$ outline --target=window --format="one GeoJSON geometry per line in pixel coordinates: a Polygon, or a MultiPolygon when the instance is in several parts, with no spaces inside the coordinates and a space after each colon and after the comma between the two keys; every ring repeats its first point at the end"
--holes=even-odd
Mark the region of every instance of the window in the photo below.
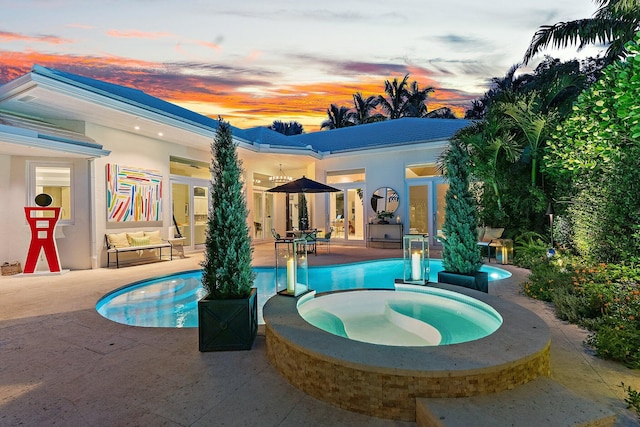
{"type": "Polygon", "coordinates": [[[405,170],[406,174],[405,173],[406,178],[434,177],[438,177],[441,176],[436,164],[419,164],[417,165],[408,165],[405,170]]]}
{"type": "Polygon", "coordinates": [[[39,194],[45,193],[52,197],[51,207],[61,207],[59,223],[71,224],[73,221],[73,190],[72,185],[73,167],[71,163],[43,163],[29,162],[28,198],[26,206],[37,206],[35,202],[35,197],[39,194]]]}
{"type": "Polygon", "coordinates": [[[342,183],[363,182],[365,181],[365,169],[353,169],[355,170],[339,171],[331,171],[327,172],[327,184],[338,184],[342,183]]]}
{"type": "Polygon", "coordinates": [[[170,156],[170,174],[175,175],[197,178],[205,179],[209,180],[211,176],[208,163],[195,160],[188,159],[172,156],[170,156]]]}

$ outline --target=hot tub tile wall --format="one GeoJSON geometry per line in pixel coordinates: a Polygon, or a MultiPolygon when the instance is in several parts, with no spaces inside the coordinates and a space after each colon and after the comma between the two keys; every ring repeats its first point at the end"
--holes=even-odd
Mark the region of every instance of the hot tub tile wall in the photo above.
{"type": "Polygon", "coordinates": [[[266,325],[266,337],[269,359],[276,369],[292,384],[314,397],[342,408],[378,417],[407,421],[415,421],[415,397],[443,397],[452,398],[488,394],[510,389],[539,377],[550,375],[550,344],[541,351],[518,363],[487,368],[477,373],[461,373],[453,371],[399,373],[395,376],[370,366],[356,366],[328,360],[322,355],[312,354],[305,350],[292,345],[277,334],[266,325]]]}
{"type": "Polygon", "coordinates": [[[357,342],[335,336],[312,326],[302,319],[297,312],[294,299],[289,297],[275,297],[267,302],[264,309],[267,352],[272,365],[292,384],[314,397],[339,407],[377,417],[408,421],[416,421],[416,397],[466,397],[493,393],[514,388],[541,376],[550,376],[550,335],[545,323],[536,315],[512,304],[472,292],[472,296],[494,305],[504,318],[503,326],[491,336],[472,342],[440,347],[409,348],[380,346],[357,342]]]}

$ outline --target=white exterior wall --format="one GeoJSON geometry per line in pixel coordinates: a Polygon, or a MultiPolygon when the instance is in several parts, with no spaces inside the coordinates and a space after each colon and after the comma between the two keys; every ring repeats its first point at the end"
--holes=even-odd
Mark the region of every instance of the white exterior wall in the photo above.
{"type": "MultiPolygon", "coordinates": [[[[449,142],[416,145],[415,148],[409,147],[390,149],[370,150],[369,152],[354,154],[347,153],[328,156],[318,162],[316,166],[316,176],[321,182],[326,182],[326,173],[333,171],[341,171],[365,168],[365,181],[363,185],[364,217],[365,221],[371,216],[375,215],[370,203],[371,196],[376,189],[383,187],[391,187],[398,193],[400,201],[396,215],[400,215],[402,223],[406,223],[408,208],[408,188],[405,177],[405,169],[407,165],[437,162],[438,158],[449,142]]],[[[327,207],[318,204],[315,217],[324,219],[315,223],[315,227],[327,229],[329,222],[327,207]]],[[[323,199],[328,201],[328,195],[323,199]]]]}
{"type": "MultiPolygon", "coordinates": [[[[0,156],[0,160],[3,165],[0,175],[0,195],[4,201],[0,210],[0,238],[2,243],[0,247],[0,262],[11,261],[20,261],[23,267],[26,259],[31,237],[31,232],[24,213],[24,208],[27,204],[34,205],[27,200],[30,191],[27,187],[28,168],[27,161],[33,161],[51,163],[60,162],[73,164],[73,199],[74,219],[73,224],[65,225],[57,224],[55,238],[62,269],[87,269],[91,267],[90,261],[87,255],[90,249],[90,233],[88,161],[84,159],[77,159],[42,157],[0,156]]],[[[46,259],[42,253],[36,269],[41,269],[46,266],[46,259]]]]}
{"type": "MultiPolygon", "coordinates": [[[[172,225],[169,157],[174,156],[207,162],[211,161],[209,146],[210,140],[201,136],[193,136],[202,140],[202,150],[106,127],[87,122],[84,133],[106,149],[111,151],[111,155],[93,160],[78,159],[73,161],[74,213],[75,221],[73,225],[61,226],[56,238],[62,267],[66,269],[81,269],[106,267],[105,233],[139,230],[159,230],[164,239],[168,236],[168,228],[172,225]],[[106,190],[106,163],[157,170],[163,175],[163,208],[162,220],[154,223],[141,222],[107,223],[106,190]]],[[[380,149],[357,153],[341,153],[310,162],[307,155],[299,155],[301,168],[289,169],[285,173],[296,177],[304,175],[325,183],[328,171],[365,169],[366,180],[363,184],[364,221],[374,214],[369,202],[373,192],[379,187],[391,187],[398,192],[400,203],[397,213],[405,224],[408,201],[405,167],[410,164],[434,163],[448,142],[441,142],[389,149],[380,149]]],[[[34,158],[0,155],[0,199],[2,203],[0,214],[0,262],[17,260],[24,264],[30,240],[30,231],[24,216],[23,206],[27,203],[27,160],[36,160],[47,162],[70,161],[66,158],[34,158]]],[[[272,155],[263,157],[240,147],[239,156],[242,161],[247,185],[248,223],[251,228],[253,221],[253,173],[276,174],[278,167],[272,155]]],[[[311,226],[326,230],[329,226],[328,209],[329,194],[317,194],[308,196],[311,226]]],[[[274,228],[280,231],[285,230],[285,194],[274,193],[274,228]]],[[[265,237],[270,240],[270,230],[265,230],[265,237]]]]}
{"type": "Polygon", "coordinates": [[[92,263],[93,268],[106,266],[107,257],[104,237],[106,233],[143,230],[149,231],[160,230],[162,237],[166,239],[168,235],[168,227],[172,226],[169,161],[171,156],[177,156],[207,162],[211,161],[209,151],[199,150],[168,142],[158,139],[153,139],[130,133],[94,124],[87,124],[86,129],[87,136],[92,138],[106,149],[111,151],[110,156],[94,159],[94,192],[93,196],[95,224],[94,242],[92,244],[94,249],[92,263]],[[162,210],[162,221],[154,222],[131,222],[107,223],[106,182],[106,167],[108,163],[160,171],[163,177],[162,210]]]}

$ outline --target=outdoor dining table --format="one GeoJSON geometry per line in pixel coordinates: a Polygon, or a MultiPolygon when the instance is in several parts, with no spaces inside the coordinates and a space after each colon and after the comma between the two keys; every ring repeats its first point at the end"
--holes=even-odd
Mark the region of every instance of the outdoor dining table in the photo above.
{"type": "Polygon", "coordinates": [[[311,229],[307,230],[286,230],[287,237],[300,238],[305,239],[307,247],[311,246],[314,248],[311,250],[308,249],[308,252],[312,252],[317,255],[316,247],[315,245],[315,241],[318,231],[317,229],[311,229]]]}

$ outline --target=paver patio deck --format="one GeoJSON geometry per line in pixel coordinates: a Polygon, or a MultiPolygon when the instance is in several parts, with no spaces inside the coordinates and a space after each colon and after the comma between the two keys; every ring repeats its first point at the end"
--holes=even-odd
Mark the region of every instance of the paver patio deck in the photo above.
{"type": "MultiPolygon", "coordinates": [[[[202,253],[191,253],[188,258],[116,269],[73,271],[60,276],[0,277],[0,425],[155,425],[176,426],[195,425],[316,426],[408,426],[413,424],[369,417],[336,408],[309,396],[290,385],[272,368],[267,359],[263,329],[259,331],[253,350],[246,352],[198,353],[197,329],[138,328],[114,323],[100,316],[95,310],[95,303],[102,295],[125,284],[150,277],[198,268],[202,253]]],[[[552,337],[551,358],[552,378],[575,393],[604,405],[618,415],[617,427],[640,425],[636,415],[626,409],[621,382],[640,390],[640,373],[615,363],[597,359],[583,344],[587,331],[556,319],[550,305],[520,295],[518,285],[526,276],[526,270],[508,266],[513,275],[510,279],[490,284],[490,293],[519,304],[538,314],[550,326],[552,337]]],[[[332,244],[331,252],[309,257],[311,266],[402,256],[400,250],[349,247],[332,244]]],[[[273,244],[255,246],[254,265],[273,265],[273,244]]]]}

